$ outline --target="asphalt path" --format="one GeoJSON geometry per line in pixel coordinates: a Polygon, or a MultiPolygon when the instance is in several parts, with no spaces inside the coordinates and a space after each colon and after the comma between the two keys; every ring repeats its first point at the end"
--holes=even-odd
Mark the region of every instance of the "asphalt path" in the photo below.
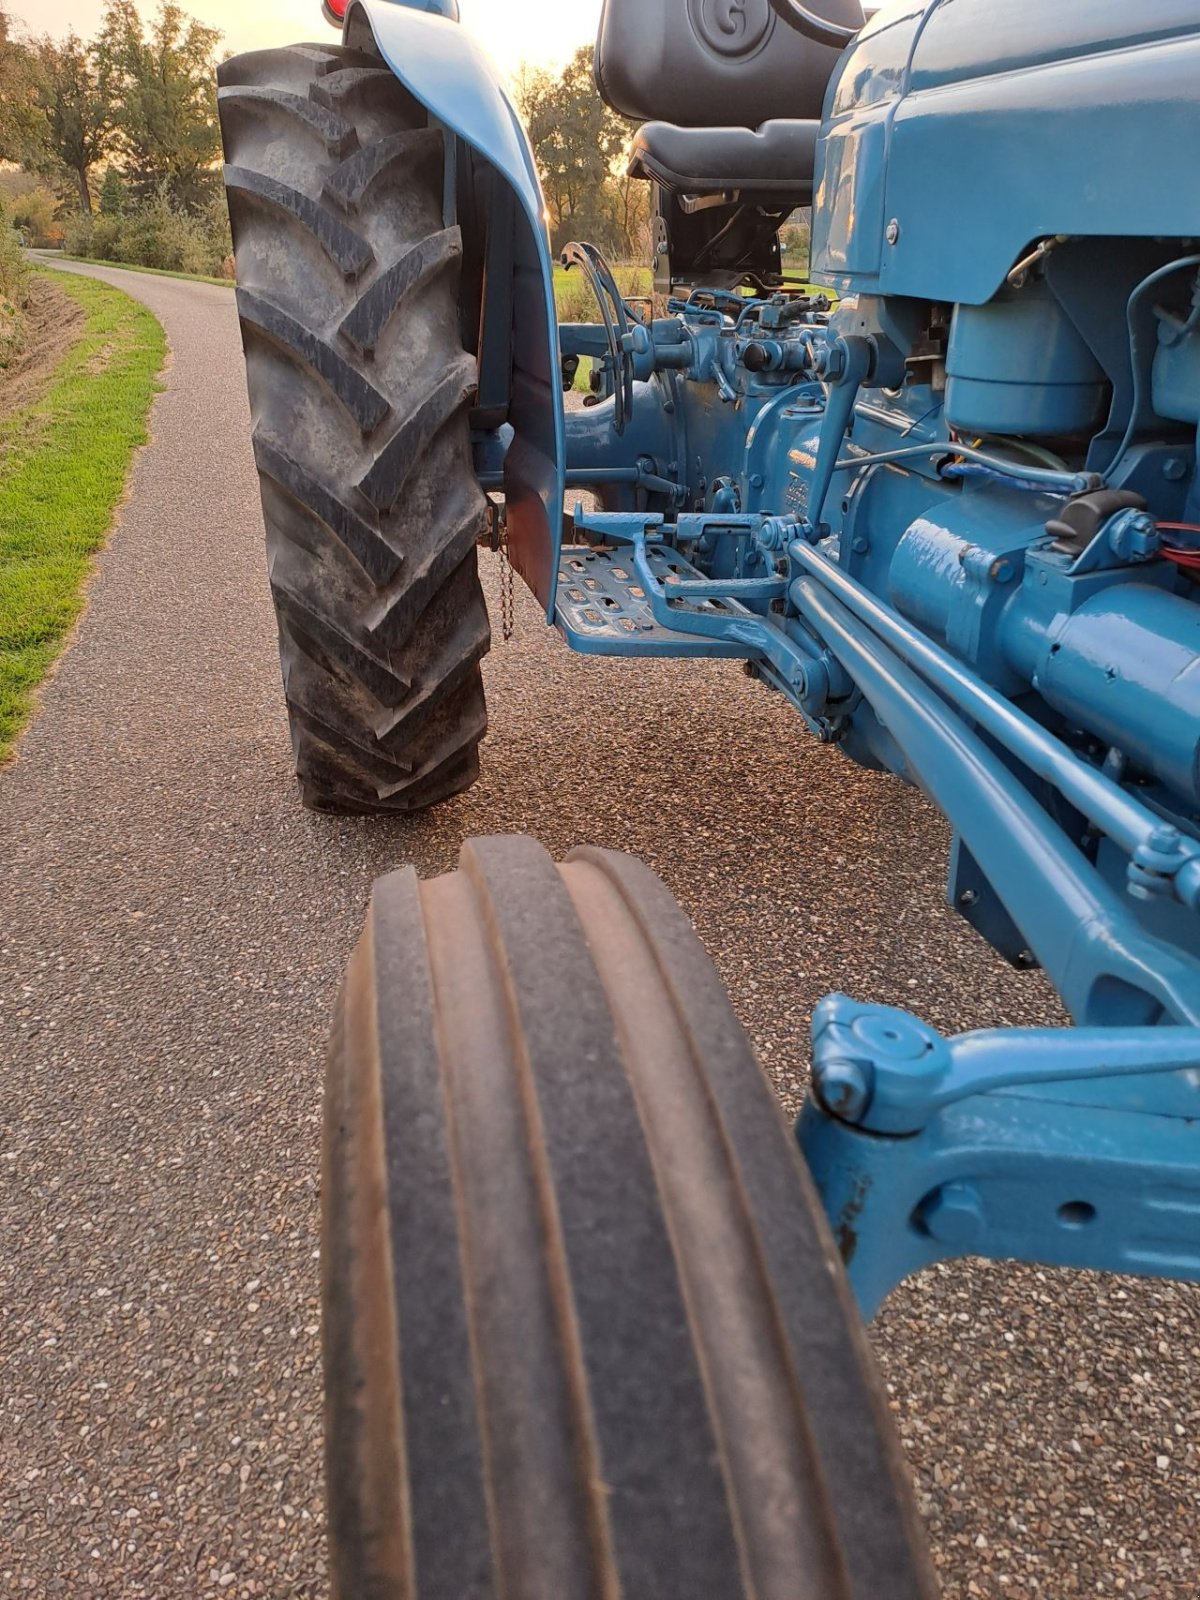
{"type": "MultiPolygon", "coordinates": [[[[172,358],[111,544],[99,560],[85,617],[0,792],[0,1594],[102,1600],[215,1593],[283,1597],[324,1595],[317,1269],[318,1148],[323,1046],[332,1000],[375,876],[407,861],[427,875],[449,868],[468,835],[527,830],[558,855],[584,841],[631,849],[657,868],[695,920],[790,1111],[804,1088],[810,1009],[831,988],[911,1008],[944,1029],[1061,1020],[1043,980],[1007,969],[942,904],[947,833],[916,793],[814,744],[785,705],[725,663],[594,663],[571,656],[520,595],[515,639],[497,643],[486,667],[492,721],[481,782],[472,793],[416,821],[338,820],[303,812],[291,778],[233,296],[224,289],[105,269],[76,268],[120,285],[155,311],[168,333],[172,358]]],[[[893,1294],[873,1330],[948,1597],[1122,1595],[1151,1600],[1198,1600],[1200,1291],[1106,1278],[959,1262],[930,1272],[893,1294]]],[[[498,616],[498,573],[484,558],[489,600],[498,616]]]]}

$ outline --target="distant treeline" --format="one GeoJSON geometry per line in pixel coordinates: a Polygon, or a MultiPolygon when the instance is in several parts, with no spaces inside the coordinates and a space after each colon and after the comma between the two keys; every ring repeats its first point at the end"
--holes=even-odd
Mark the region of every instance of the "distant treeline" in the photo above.
{"type": "Polygon", "coordinates": [[[219,190],[220,141],[216,102],[216,52],[221,36],[167,0],[147,28],[133,0],[109,0],[100,30],[90,42],[71,34],[61,40],[21,33],[12,15],[0,8],[0,159],[21,170],[5,174],[0,183],[8,223],[31,244],[65,243],[72,253],[189,271],[219,273],[226,267],[231,245],[219,190]]]}

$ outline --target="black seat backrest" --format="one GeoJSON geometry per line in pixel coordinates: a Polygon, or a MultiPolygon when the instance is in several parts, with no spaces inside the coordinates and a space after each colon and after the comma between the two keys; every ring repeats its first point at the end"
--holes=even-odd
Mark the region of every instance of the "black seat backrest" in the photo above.
{"type": "MultiPolygon", "coordinates": [[[[604,0],[595,57],[595,76],[600,95],[616,112],[640,120],[661,120],[692,128],[719,125],[756,128],[770,119],[819,119],[824,95],[839,52],[806,39],[776,16],[769,0],[604,0]]],[[[814,8],[831,21],[857,28],[864,24],[860,0],[820,0],[814,8]]]]}

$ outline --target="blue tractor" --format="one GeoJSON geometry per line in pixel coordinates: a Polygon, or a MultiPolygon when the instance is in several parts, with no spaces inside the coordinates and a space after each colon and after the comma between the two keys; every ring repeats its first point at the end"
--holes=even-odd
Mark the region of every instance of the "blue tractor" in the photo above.
{"type": "Polygon", "coordinates": [[[475,547],[499,544],[570,648],[595,655],[732,657],[845,755],[918,784],[950,821],[949,901],[1015,967],[1045,969],[1074,1025],[944,1037],[911,1014],[831,995],[816,1009],[810,1098],[792,1138],[695,935],[658,881],[630,858],[584,849],[557,866],[529,839],[469,842],[454,874],[421,884],[410,870],[380,881],[342,996],[330,1059],[323,1191],[328,1487],[335,1590],[354,1599],[914,1600],[935,1588],[860,1321],[903,1276],[946,1256],[973,1255],[1195,1280],[1200,1276],[1200,798],[1200,0],[894,0],[866,25],[857,0],[606,0],[596,57],[599,93],[640,127],[631,160],[653,191],[656,315],[626,301],[600,252],[580,241],[565,257],[596,289],[599,322],[558,327],[539,179],[518,116],[448,0],[332,0],[344,42],[241,56],[222,67],[221,108],[257,455],[297,770],[310,806],[371,812],[414,811],[470,784],[486,719],[478,664],[490,641],[475,547]],[[778,230],[811,205],[815,293],[785,273],[778,230]],[[563,396],[585,358],[595,372],[591,404],[568,412],[563,396]]]}

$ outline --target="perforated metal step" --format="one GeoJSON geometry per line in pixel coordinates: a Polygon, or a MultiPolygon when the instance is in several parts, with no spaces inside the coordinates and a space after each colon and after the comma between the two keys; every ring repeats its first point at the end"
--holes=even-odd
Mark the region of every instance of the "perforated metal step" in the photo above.
{"type": "MultiPolygon", "coordinates": [[[[742,645],[681,632],[657,624],[627,547],[603,551],[580,545],[562,548],[557,587],[556,623],[570,647],[579,653],[663,657],[723,656],[736,659],[751,653],[742,645]]],[[[647,550],[652,571],[657,579],[703,579],[703,575],[672,547],[649,545],[647,550]]]]}

